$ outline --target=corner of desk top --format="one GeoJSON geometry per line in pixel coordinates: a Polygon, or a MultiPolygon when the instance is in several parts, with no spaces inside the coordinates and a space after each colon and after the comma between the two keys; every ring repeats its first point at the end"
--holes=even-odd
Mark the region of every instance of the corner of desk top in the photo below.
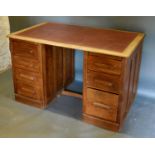
{"type": "Polygon", "coordinates": [[[143,41],[143,40],[145,36],[145,34],[143,33],[138,33],[138,34],[135,38],[128,46],[123,52],[123,56],[126,57],[130,57],[131,55],[135,50],[141,41],[143,41]]]}
{"type": "Polygon", "coordinates": [[[37,24],[26,28],[15,32],[11,33],[6,36],[9,38],[16,38],[18,34],[28,30],[31,30],[32,29],[46,24],[50,22],[43,22],[38,24],[37,24]]]}

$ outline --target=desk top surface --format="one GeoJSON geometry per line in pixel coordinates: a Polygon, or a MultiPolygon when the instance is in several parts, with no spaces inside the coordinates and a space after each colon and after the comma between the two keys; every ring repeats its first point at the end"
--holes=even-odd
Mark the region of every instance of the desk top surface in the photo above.
{"type": "Polygon", "coordinates": [[[11,38],[25,40],[39,43],[57,46],[76,49],[98,53],[126,57],[130,56],[131,54],[137,46],[143,39],[144,38],[144,34],[136,32],[120,31],[121,30],[94,28],[81,26],[69,25],[57,23],[42,23],[37,25],[36,25],[26,29],[13,33],[8,36],[11,38]]]}

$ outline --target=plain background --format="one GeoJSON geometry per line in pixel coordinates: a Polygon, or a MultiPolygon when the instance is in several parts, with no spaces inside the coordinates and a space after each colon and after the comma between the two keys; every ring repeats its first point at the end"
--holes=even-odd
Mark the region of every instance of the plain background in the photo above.
{"type": "MultiPolygon", "coordinates": [[[[12,16],[8,18],[10,19],[11,31],[16,31],[29,26],[42,22],[49,21],[65,23],[77,25],[89,26],[93,27],[112,28],[120,29],[125,30],[142,32],[145,33],[145,38],[143,48],[142,62],[141,64],[140,77],[139,81],[138,94],[145,96],[143,95],[153,98],[155,98],[155,40],[155,17],[148,17],[139,16],[141,17],[136,16],[132,17],[128,16],[124,17],[118,16],[111,17],[113,16],[107,16],[109,17],[103,16],[98,17],[96,16],[87,16],[89,17],[83,16],[75,16],[77,17],[69,16],[17,16],[12,16]]],[[[75,58],[76,80],[82,81],[82,66],[83,56],[82,52],[76,52],[75,58]]]]}

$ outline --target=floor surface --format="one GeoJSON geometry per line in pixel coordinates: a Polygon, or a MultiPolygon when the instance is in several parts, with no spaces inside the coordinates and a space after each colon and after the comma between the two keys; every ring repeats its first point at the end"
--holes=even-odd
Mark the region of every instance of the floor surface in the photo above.
{"type": "Polygon", "coordinates": [[[155,137],[155,99],[149,99],[142,97],[137,97],[137,98],[128,115],[125,121],[125,123],[121,131],[117,133],[105,130],[86,123],[81,120],[82,105],[82,101],[77,98],[65,96],[61,96],[51,103],[47,109],[42,110],[16,102],[14,99],[13,90],[12,80],[10,71],[6,71],[5,73],[0,74],[0,137],[63,137],[79,137],[77,138],[88,137],[92,138],[95,137],[116,138],[121,137],[123,138],[128,137],[155,137]]]}

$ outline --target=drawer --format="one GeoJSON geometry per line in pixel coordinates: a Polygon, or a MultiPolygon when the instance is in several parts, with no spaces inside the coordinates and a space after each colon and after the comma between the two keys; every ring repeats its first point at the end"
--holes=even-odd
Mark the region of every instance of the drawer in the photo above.
{"type": "Polygon", "coordinates": [[[38,45],[30,42],[23,41],[17,40],[13,40],[12,43],[12,47],[13,55],[16,55],[29,58],[34,59],[38,59],[39,57],[38,49],[38,45]]]}
{"type": "Polygon", "coordinates": [[[41,88],[40,87],[36,87],[38,86],[34,84],[29,84],[22,81],[17,80],[16,83],[16,88],[15,93],[19,95],[21,95],[25,97],[29,97],[29,98],[37,100],[41,100],[42,98],[41,88]]]}
{"type": "Polygon", "coordinates": [[[119,95],[117,95],[96,90],[88,88],[87,91],[87,100],[85,104],[86,104],[85,109],[85,113],[89,115],[95,116],[103,119],[116,122],[117,118],[118,104],[119,95]]]}
{"type": "Polygon", "coordinates": [[[19,56],[15,56],[13,57],[14,61],[13,59],[14,63],[14,65],[15,67],[25,69],[30,71],[37,72],[39,73],[40,71],[40,66],[39,61],[26,58],[24,58],[19,56]]]}
{"type": "Polygon", "coordinates": [[[118,94],[120,93],[120,87],[121,83],[120,76],[113,75],[101,73],[100,72],[96,72],[88,70],[87,73],[87,86],[93,88],[102,90],[118,94]]]}
{"type": "Polygon", "coordinates": [[[120,75],[122,70],[122,61],[119,61],[121,60],[115,58],[115,60],[113,57],[113,59],[103,55],[97,54],[98,55],[93,54],[89,54],[88,57],[88,69],[90,70],[102,72],[111,74],[120,75]]]}
{"type": "Polygon", "coordinates": [[[42,82],[41,79],[40,75],[34,72],[29,72],[31,71],[24,70],[17,68],[15,68],[15,79],[18,80],[31,84],[35,84],[34,83],[38,85],[38,86],[41,85],[42,82]]]}

